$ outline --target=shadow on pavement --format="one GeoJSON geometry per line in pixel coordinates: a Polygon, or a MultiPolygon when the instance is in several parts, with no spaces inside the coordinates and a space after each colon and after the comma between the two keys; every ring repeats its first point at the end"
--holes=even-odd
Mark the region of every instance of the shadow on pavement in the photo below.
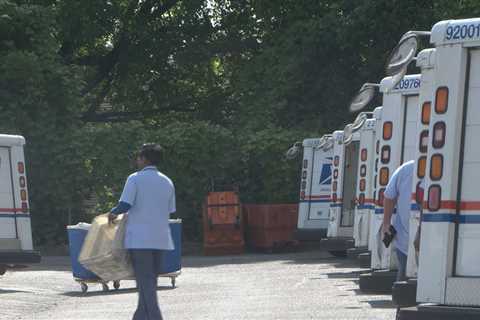
{"type": "Polygon", "coordinates": [[[365,302],[369,304],[372,308],[387,309],[396,309],[396,308],[393,304],[392,300],[372,300],[370,301],[362,301],[360,302],[365,302]]]}
{"type": "MultiPolygon", "coordinates": [[[[126,289],[122,289],[106,291],[98,290],[94,291],[94,290],[83,293],[79,291],[75,291],[62,293],[60,295],[66,296],[69,297],[83,297],[88,298],[86,297],[104,296],[135,293],[137,292],[137,288],[124,288],[126,289]]],[[[173,288],[170,286],[159,286],[156,291],[161,291],[174,290],[177,288],[173,288]]]]}
{"type": "Polygon", "coordinates": [[[291,253],[248,253],[239,255],[219,256],[187,256],[182,258],[182,266],[190,268],[203,268],[224,265],[231,265],[250,264],[266,262],[281,261],[287,264],[317,264],[332,261],[336,261],[337,258],[332,257],[331,255],[323,251],[315,250],[317,251],[302,251],[291,253]]]}
{"type": "Polygon", "coordinates": [[[47,256],[42,258],[41,262],[37,264],[33,264],[21,269],[12,270],[9,272],[20,272],[43,271],[71,271],[70,257],[66,256],[47,256]]]}
{"type": "Polygon", "coordinates": [[[13,290],[5,289],[7,290],[1,289],[0,290],[0,294],[5,294],[20,293],[25,293],[28,291],[17,290],[13,290]]]}
{"type": "MultiPolygon", "coordinates": [[[[199,255],[187,256],[182,256],[182,267],[189,268],[205,268],[223,265],[233,265],[250,264],[279,261],[286,264],[318,264],[327,263],[340,268],[358,268],[358,265],[350,259],[334,257],[327,252],[317,249],[299,249],[299,252],[265,253],[247,253],[239,255],[213,256],[203,256],[199,255]]],[[[58,271],[71,272],[70,256],[44,256],[39,264],[29,266],[28,268],[12,271],[15,272],[48,271],[58,271]]]]}
{"type": "Polygon", "coordinates": [[[390,295],[392,294],[381,293],[379,292],[367,291],[362,291],[359,289],[352,289],[349,291],[353,291],[356,295],[365,296],[376,296],[383,295],[381,296],[390,295]]]}
{"type": "Polygon", "coordinates": [[[339,279],[356,279],[363,273],[365,273],[365,271],[353,271],[349,272],[338,272],[328,273],[326,274],[328,278],[339,279]]]}

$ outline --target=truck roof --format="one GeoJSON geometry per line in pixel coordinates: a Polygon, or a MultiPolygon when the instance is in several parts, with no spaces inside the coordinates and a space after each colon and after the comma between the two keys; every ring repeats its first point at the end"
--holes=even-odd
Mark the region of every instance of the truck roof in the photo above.
{"type": "Polygon", "coordinates": [[[0,134],[0,146],[23,146],[25,143],[25,138],[22,136],[16,135],[12,135],[0,134]]]}
{"type": "Polygon", "coordinates": [[[416,62],[416,66],[421,68],[422,69],[429,69],[434,68],[435,64],[435,55],[436,49],[434,48],[428,48],[430,49],[425,49],[418,53],[416,62]]]}
{"type": "Polygon", "coordinates": [[[480,18],[473,18],[469,19],[449,20],[441,21],[435,24],[431,30],[430,43],[436,46],[456,44],[467,43],[472,43],[472,45],[478,45],[480,42],[480,18]]]}
{"type": "MultiPolygon", "coordinates": [[[[393,77],[386,77],[384,78],[383,78],[380,84],[380,92],[387,94],[397,93],[406,94],[415,93],[419,92],[419,87],[409,86],[402,88],[395,88],[390,90],[393,81],[394,81],[393,77]]],[[[413,74],[409,75],[405,75],[402,80],[411,80],[409,81],[416,80],[421,80],[421,74],[413,74]]]]}
{"type": "Polygon", "coordinates": [[[374,109],[374,118],[377,120],[381,120],[382,116],[382,114],[383,106],[379,106],[374,109]]]}
{"type": "Polygon", "coordinates": [[[313,147],[319,145],[321,141],[321,138],[307,138],[309,139],[304,139],[302,145],[305,147],[313,147]]]}

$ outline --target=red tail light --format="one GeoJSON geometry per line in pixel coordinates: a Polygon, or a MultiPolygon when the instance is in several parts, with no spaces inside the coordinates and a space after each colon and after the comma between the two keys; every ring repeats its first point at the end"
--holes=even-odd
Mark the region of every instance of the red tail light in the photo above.
{"type": "Polygon", "coordinates": [[[378,195],[378,202],[377,204],[382,207],[384,206],[384,195],[385,189],[380,189],[378,195]]]}
{"type": "Polygon", "coordinates": [[[364,205],[365,201],[365,194],[361,193],[359,196],[358,200],[358,204],[360,205],[364,205]]]}
{"type": "Polygon", "coordinates": [[[25,172],[25,167],[23,162],[18,162],[18,171],[20,174],[24,174],[25,172]]]}
{"type": "Polygon", "coordinates": [[[385,164],[389,163],[390,157],[390,146],[386,145],[382,147],[381,156],[381,161],[384,165],[385,164]]]}
{"type": "Polygon", "coordinates": [[[361,154],[361,159],[362,161],[366,161],[367,159],[367,149],[362,149],[361,154]]]}
{"type": "Polygon", "coordinates": [[[361,179],[360,181],[360,185],[359,187],[361,192],[364,192],[366,188],[366,181],[365,179],[361,179]]]}
{"type": "Polygon", "coordinates": [[[19,179],[19,183],[21,188],[25,188],[26,186],[26,181],[24,176],[21,176],[19,179]]]}
{"type": "Polygon", "coordinates": [[[366,166],[364,163],[362,166],[361,164],[360,171],[360,175],[361,177],[365,177],[366,175],[366,170],[367,172],[366,167],[366,166]]]}
{"type": "Polygon", "coordinates": [[[433,133],[433,147],[436,148],[441,148],[443,147],[445,143],[446,131],[446,126],[444,122],[438,122],[434,124],[433,133]]]}
{"type": "Polygon", "coordinates": [[[424,194],[424,190],[421,186],[421,183],[423,182],[418,182],[416,188],[416,192],[415,196],[416,202],[417,204],[421,205],[423,204],[424,194]]]}
{"type": "Polygon", "coordinates": [[[425,130],[421,132],[420,137],[419,149],[421,153],[426,153],[428,150],[428,144],[429,140],[428,139],[429,134],[428,130],[425,130]]]}
{"type": "Polygon", "coordinates": [[[428,196],[428,209],[431,211],[437,211],[440,209],[441,199],[441,187],[438,185],[433,185],[429,187],[428,196]]]}

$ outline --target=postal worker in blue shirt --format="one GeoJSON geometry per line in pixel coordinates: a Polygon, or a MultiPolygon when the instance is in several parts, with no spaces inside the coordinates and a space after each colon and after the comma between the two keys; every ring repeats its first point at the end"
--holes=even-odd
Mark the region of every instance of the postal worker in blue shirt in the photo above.
{"type": "Polygon", "coordinates": [[[406,269],[408,253],[409,225],[413,176],[415,161],[411,160],[401,165],[393,174],[389,181],[384,194],[384,208],[383,233],[387,233],[391,234],[390,227],[392,220],[391,218],[396,205],[396,213],[393,219],[393,226],[396,231],[395,239],[395,249],[397,257],[398,265],[397,281],[404,281],[406,277],[406,269]]]}
{"type": "Polygon", "coordinates": [[[132,174],[127,178],[118,206],[111,210],[108,220],[113,221],[118,214],[128,212],[125,235],[125,247],[130,252],[139,294],[138,306],[132,320],[158,320],[162,318],[157,298],[157,278],[160,268],[162,250],[173,250],[174,246],[169,228],[169,215],[176,211],[175,196],[175,190],[172,181],[158,170],[162,151],[161,147],[156,144],[144,144],[138,153],[136,161],[139,171],[132,174]]]}

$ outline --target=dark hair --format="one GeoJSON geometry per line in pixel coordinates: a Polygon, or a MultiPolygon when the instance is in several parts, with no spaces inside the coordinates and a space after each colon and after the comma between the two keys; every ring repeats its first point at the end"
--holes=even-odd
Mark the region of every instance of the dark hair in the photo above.
{"type": "Polygon", "coordinates": [[[148,161],[151,165],[158,166],[160,163],[162,152],[162,147],[158,144],[150,143],[148,143],[143,145],[138,153],[138,157],[142,157],[148,161]]]}

